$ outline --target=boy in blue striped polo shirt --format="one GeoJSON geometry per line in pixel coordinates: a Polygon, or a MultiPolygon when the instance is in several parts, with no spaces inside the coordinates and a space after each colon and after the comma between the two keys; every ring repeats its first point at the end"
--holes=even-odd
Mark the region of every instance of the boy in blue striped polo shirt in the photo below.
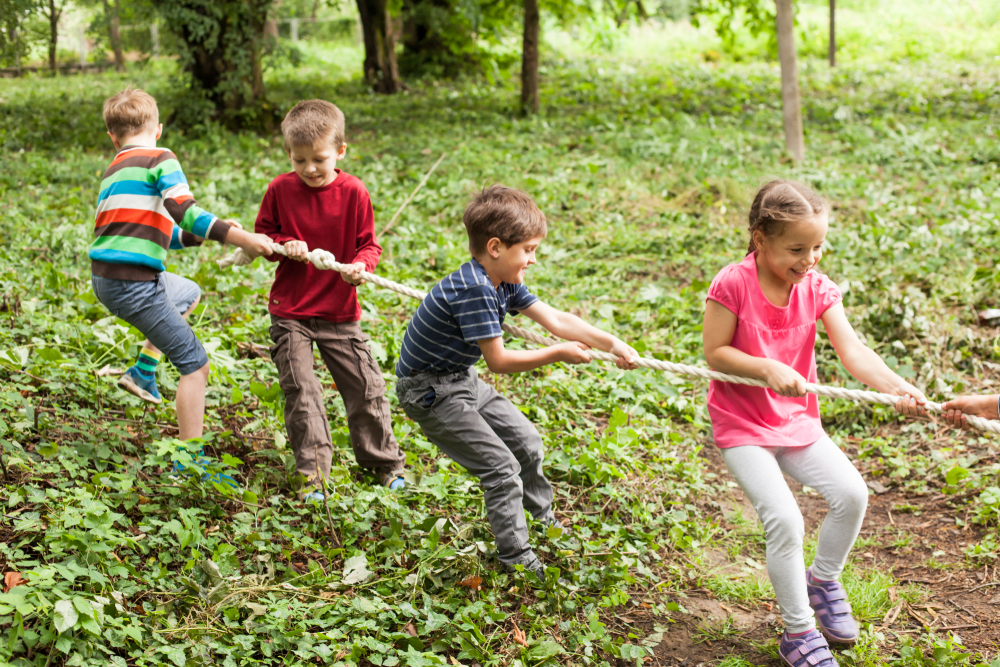
{"type": "Polygon", "coordinates": [[[542,469],[542,441],[536,429],[517,407],[479,379],[474,365],[482,356],[493,373],[518,373],[559,361],[576,364],[591,362],[587,351],[591,346],[617,355],[619,368],[634,368],[639,354],[619,339],[588,324],[577,317],[545,305],[522,284],[526,268],[536,263],[535,251],[546,235],[546,218],[526,193],[496,184],[482,191],[466,208],[463,219],[468,234],[472,259],[436,285],[424,299],[407,328],[396,367],[398,400],[408,416],[420,424],[428,440],[482,481],[487,517],[494,533],[499,560],[506,566],[520,565],[539,574],[544,568],[529,544],[525,509],[546,526],[563,526],[552,512],[553,491],[542,469]],[[505,350],[501,326],[507,314],[523,313],[556,336],[571,341],[535,350],[505,350]]]}

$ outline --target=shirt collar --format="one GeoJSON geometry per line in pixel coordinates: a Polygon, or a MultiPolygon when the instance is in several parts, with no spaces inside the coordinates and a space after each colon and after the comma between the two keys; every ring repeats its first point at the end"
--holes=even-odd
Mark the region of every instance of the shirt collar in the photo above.
{"type": "MultiPolygon", "coordinates": [[[[493,287],[492,282],[482,264],[481,265],[476,258],[471,258],[470,263],[474,273],[483,277],[489,286],[493,287]]],[[[505,283],[502,282],[493,289],[499,291],[500,286],[505,283]]]]}

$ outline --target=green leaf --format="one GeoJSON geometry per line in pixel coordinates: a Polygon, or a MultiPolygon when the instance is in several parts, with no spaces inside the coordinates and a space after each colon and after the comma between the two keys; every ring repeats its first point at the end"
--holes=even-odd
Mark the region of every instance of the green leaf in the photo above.
{"type": "Polygon", "coordinates": [[[184,667],[186,662],[186,656],[183,647],[174,646],[169,648],[167,652],[167,657],[178,667],[184,667]]]}
{"type": "Polygon", "coordinates": [[[347,585],[352,585],[361,583],[368,579],[372,574],[367,567],[367,559],[364,553],[348,558],[345,562],[342,579],[342,582],[347,585]]]}
{"type": "Polygon", "coordinates": [[[55,629],[60,634],[74,627],[78,620],[78,615],[71,600],[60,600],[55,603],[53,620],[55,629]]]}
{"type": "Polygon", "coordinates": [[[242,500],[249,504],[258,504],[258,498],[257,494],[249,490],[245,490],[242,495],[242,500]]]}
{"type": "Polygon", "coordinates": [[[553,640],[545,640],[531,646],[527,652],[528,657],[534,660],[543,660],[564,652],[563,646],[553,640]]]}
{"type": "Polygon", "coordinates": [[[619,408],[615,406],[611,417],[609,420],[609,428],[618,428],[625,425],[628,421],[628,415],[619,408]]]}
{"type": "Polygon", "coordinates": [[[957,485],[959,481],[969,476],[969,470],[958,465],[956,465],[948,470],[945,475],[947,484],[951,486],[957,485]]]}

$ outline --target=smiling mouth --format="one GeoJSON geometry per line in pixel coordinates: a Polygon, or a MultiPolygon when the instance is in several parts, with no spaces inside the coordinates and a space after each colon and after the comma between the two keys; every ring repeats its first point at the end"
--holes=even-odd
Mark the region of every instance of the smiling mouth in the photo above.
{"type": "Polygon", "coordinates": [[[803,276],[803,277],[808,273],[809,269],[808,269],[801,271],[800,271],[796,269],[792,268],[790,269],[795,275],[799,276],[803,276]]]}

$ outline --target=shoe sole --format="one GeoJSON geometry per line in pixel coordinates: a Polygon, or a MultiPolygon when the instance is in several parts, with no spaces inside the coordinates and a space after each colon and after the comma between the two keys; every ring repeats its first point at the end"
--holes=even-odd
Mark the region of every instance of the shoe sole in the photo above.
{"type": "Polygon", "coordinates": [[[841,645],[852,646],[858,641],[858,637],[847,639],[839,638],[829,633],[822,627],[817,624],[817,628],[823,636],[827,639],[828,643],[841,645]]]}
{"type": "Polygon", "coordinates": [[[160,404],[163,399],[158,399],[148,392],[137,385],[127,376],[123,376],[118,382],[118,387],[134,395],[147,402],[155,404],[160,404]]]}

